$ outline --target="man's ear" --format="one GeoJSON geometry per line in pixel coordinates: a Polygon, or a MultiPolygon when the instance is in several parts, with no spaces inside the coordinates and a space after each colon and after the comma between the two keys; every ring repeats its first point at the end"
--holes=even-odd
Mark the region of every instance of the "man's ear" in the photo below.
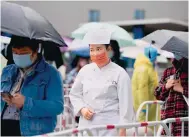
{"type": "Polygon", "coordinates": [[[38,52],[38,48],[35,52],[33,50],[32,55],[32,57],[37,56],[38,52]]]}

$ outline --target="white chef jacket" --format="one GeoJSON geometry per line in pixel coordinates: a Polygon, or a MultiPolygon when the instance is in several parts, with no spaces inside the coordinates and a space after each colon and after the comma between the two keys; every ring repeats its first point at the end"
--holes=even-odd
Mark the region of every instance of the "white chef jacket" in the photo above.
{"type": "Polygon", "coordinates": [[[70,92],[70,99],[73,106],[75,114],[81,116],[79,124],[80,127],[85,127],[93,125],[119,124],[124,124],[134,122],[135,115],[133,107],[132,93],[131,88],[131,82],[129,77],[126,71],[122,68],[116,64],[111,62],[102,68],[100,68],[94,63],[89,64],[83,67],[79,72],[77,76],[70,92]],[[87,120],[80,115],[80,111],[83,107],[87,107],[92,109],[95,113],[91,120],[87,120]]]}

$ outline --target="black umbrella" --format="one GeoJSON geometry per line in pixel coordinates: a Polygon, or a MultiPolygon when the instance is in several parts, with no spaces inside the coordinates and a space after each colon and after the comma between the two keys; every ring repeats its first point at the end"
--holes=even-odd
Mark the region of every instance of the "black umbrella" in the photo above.
{"type": "Polygon", "coordinates": [[[160,49],[168,51],[183,57],[188,58],[188,32],[179,31],[161,30],[157,30],[144,37],[143,40],[153,44],[156,47],[160,49]]]}
{"type": "Polygon", "coordinates": [[[178,37],[174,36],[160,49],[165,50],[171,52],[178,55],[182,57],[188,58],[188,42],[185,41],[178,37]]]}
{"type": "Polygon", "coordinates": [[[30,8],[21,6],[17,4],[6,2],[1,2],[1,31],[4,32],[15,35],[25,37],[32,39],[36,39],[38,40],[54,42],[60,46],[64,46],[66,45],[64,41],[60,35],[55,29],[49,21],[43,17],[38,13],[32,9],[30,8]]]}
{"type": "MultiPolygon", "coordinates": [[[[156,47],[160,49],[161,48],[170,40],[173,36],[178,37],[182,35],[185,35],[186,33],[187,32],[179,31],[163,30],[157,30],[149,34],[143,38],[141,39],[149,43],[151,43],[156,47]]],[[[185,38],[184,36],[183,38],[185,38]]]]}

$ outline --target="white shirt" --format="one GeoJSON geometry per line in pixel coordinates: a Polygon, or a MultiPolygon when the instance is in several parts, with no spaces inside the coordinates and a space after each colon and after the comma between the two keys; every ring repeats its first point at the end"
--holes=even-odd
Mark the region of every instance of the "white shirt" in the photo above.
{"type": "MultiPolygon", "coordinates": [[[[74,108],[74,112],[78,115],[80,115],[80,110],[84,107],[88,107],[92,109],[96,114],[103,113],[107,113],[118,112],[119,118],[118,123],[120,124],[133,122],[135,115],[134,113],[131,86],[131,82],[129,77],[126,71],[122,68],[116,64],[112,62],[109,63],[109,64],[102,68],[101,69],[94,63],[89,64],[83,67],[78,74],[71,90],[70,95],[70,99],[72,104],[74,108]]],[[[104,123],[100,123],[98,124],[102,124],[104,123]]]]}

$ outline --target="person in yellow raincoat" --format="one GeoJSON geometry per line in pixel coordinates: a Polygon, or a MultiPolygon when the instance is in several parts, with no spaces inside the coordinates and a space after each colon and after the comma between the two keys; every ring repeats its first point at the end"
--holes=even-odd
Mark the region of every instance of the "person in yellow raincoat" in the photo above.
{"type": "MultiPolygon", "coordinates": [[[[136,59],[134,66],[134,70],[132,80],[132,90],[133,94],[134,106],[136,112],[140,105],[141,104],[146,101],[155,101],[156,99],[153,93],[158,84],[158,75],[156,71],[155,70],[155,63],[157,56],[157,50],[154,48],[150,46],[151,47],[146,47],[144,50],[144,54],[140,54],[136,59]]],[[[148,117],[148,121],[156,121],[156,105],[151,105],[149,106],[148,117]]],[[[146,107],[144,107],[137,120],[141,122],[146,121],[146,107]]]]}

